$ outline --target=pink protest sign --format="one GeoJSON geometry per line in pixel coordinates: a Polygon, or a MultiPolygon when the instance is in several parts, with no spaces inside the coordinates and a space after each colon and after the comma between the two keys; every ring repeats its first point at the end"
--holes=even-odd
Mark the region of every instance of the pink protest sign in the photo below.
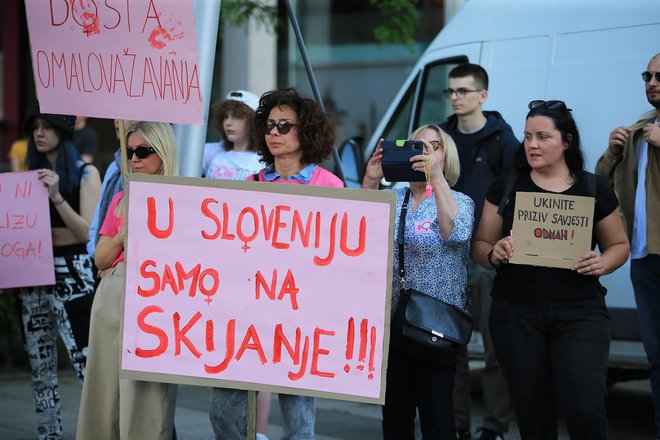
{"type": "Polygon", "coordinates": [[[136,120],[147,120],[200,125],[204,123],[192,0],[25,0],[34,74],[41,112],[136,120]]]}
{"type": "Polygon", "coordinates": [[[250,389],[262,389],[377,403],[383,403],[391,283],[394,195],[381,192],[247,182],[139,176],[130,182],[126,291],[121,368],[134,378],[250,389]]]}
{"type": "Polygon", "coordinates": [[[39,181],[36,171],[13,173],[0,173],[0,288],[7,288],[55,284],[55,275],[47,188],[39,181]]]}

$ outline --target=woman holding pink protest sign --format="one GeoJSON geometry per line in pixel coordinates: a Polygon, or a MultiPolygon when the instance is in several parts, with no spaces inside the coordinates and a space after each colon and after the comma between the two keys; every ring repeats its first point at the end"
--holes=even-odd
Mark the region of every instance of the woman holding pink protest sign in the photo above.
{"type": "MultiPolygon", "coordinates": [[[[255,118],[257,129],[261,135],[257,140],[257,151],[266,165],[260,172],[246,179],[277,183],[306,185],[340,187],[344,186],[340,179],[318,165],[330,155],[334,146],[336,133],[334,124],[330,118],[314,100],[302,96],[294,89],[287,88],[266,92],[260,99],[255,118]]],[[[211,423],[217,439],[230,440],[244,440],[247,434],[247,391],[213,388],[210,411],[211,423]]],[[[310,440],[314,438],[315,415],[315,401],[313,397],[279,394],[279,402],[283,417],[284,440],[310,440]]]]}
{"type": "MultiPolygon", "coordinates": [[[[175,385],[124,379],[119,379],[120,359],[121,318],[125,293],[125,282],[124,243],[126,236],[127,201],[122,190],[112,200],[100,231],[100,236],[95,253],[95,262],[102,276],[93,305],[90,333],[90,343],[86,377],[83,386],[77,432],[77,439],[149,439],[168,440],[172,438],[175,403],[175,385]]],[[[178,164],[174,132],[169,124],[157,122],[138,122],[127,129],[127,153],[132,173],[171,176],[178,175],[178,164]]]]}
{"type": "MultiPolygon", "coordinates": [[[[473,223],[474,203],[469,197],[450,188],[458,180],[460,169],[458,152],[453,139],[437,126],[429,124],[419,128],[412,133],[409,140],[423,143],[418,154],[410,158],[411,179],[410,186],[396,189],[396,203],[391,312],[393,318],[402,312],[410,301],[408,295],[411,289],[431,299],[429,310],[441,302],[463,314],[467,307],[467,260],[473,223]]],[[[402,338],[401,327],[396,328],[394,318],[390,336],[386,391],[382,425],[384,440],[415,439],[414,421],[418,413],[423,439],[456,439],[453,403],[453,393],[455,366],[455,355],[444,358],[426,353],[419,347],[402,338]]],[[[362,188],[377,189],[384,175],[382,162],[384,149],[381,140],[368,162],[362,188]]]]}
{"type": "Polygon", "coordinates": [[[28,137],[27,168],[38,172],[39,179],[48,189],[54,261],[55,285],[23,287],[19,294],[26,348],[32,370],[32,382],[38,421],[38,434],[40,439],[59,439],[62,435],[57,374],[56,328],[60,334],[79,379],[83,380],[86,360],[90,312],[93,299],[94,284],[91,259],[86,253],[85,244],[89,239],[88,230],[100,189],[100,177],[96,168],[85,163],[75,149],[73,142],[75,116],[38,113],[31,116],[25,125],[28,137]]]}

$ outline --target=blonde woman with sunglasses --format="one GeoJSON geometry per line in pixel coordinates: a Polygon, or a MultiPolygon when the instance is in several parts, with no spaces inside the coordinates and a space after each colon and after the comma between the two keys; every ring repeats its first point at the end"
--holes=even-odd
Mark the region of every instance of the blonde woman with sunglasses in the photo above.
{"type": "MultiPolygon", "coordinates": [[[[175,385],[124,379],[119,379],[120,357],[121,317],[125,292],[124,242],[126,237],[127,200],[122,190],[112,200],[100,231],[100,236],[95,253],[95,262],[102,277],[92,308],[89,351],[86,378],[83,385],[77,433],[77,440],[119,439],[170,440],[172,436],[175,401],[175,385]]],[[[157,122],[138,122],[127,129],[127,152],[131,173],[171,176],[178,175],[177,155],[174,132],[169,124],[157,122]]]]}

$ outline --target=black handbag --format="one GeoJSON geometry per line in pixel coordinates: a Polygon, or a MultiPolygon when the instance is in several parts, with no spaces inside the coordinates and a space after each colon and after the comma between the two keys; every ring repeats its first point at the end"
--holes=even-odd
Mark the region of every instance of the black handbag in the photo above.
{"type": "Polygon", "coordinates": [[[424,294],[414,289],[405,289],[404,244],[405,222],[410,194],[409,188],[402,204],[400,219],[398,240],[399,254],[399,273],[401,284],[401,292],[400,301],[392,323],[390,338],[391,342],[395,348],[422,361],[438,364],[448,364],[454,362],[462,347],[468,344],[471,337],[473,324],[471,315],[467,312],[460,308],[424,294]]]}

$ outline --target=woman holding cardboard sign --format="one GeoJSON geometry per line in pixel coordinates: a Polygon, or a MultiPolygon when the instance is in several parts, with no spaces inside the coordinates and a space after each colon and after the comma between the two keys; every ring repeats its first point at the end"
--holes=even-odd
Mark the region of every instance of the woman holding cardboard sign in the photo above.
{"type": "MultiPolygon", "coordinates": [[[[124,196],[124,191],[120,191],[111,201],[104,222],[99,231],[100,236],[95,253],[95,261],[100,273],[104,273],[97,290],[92,310],[89,351],[86,376],[83,385],[77,431],[77,439],[149,439],[168,440],[172,438],[172,431],[175,402],[175,386],[171,384],[148,382],[119,378],[120,360],[121,316],[124,304],[126,267],[124,261],[124,242],[126,235],[127,200],[124,196]]],[[[179,174],[174,133],[170,124],[157,122],[137,122],[126,131],[127,154],[132,173],[171,176],[179,174]]]]}
{"type": "MultiPolygon", "coordinates": [[[[449,188],[458,180],[460,168],[458,153],[454,141],[436,125],[425,125],[414,131],[409,139],[423,142],[424,152],[411,157],[409,167],[427,180],[410,182],[410,188],[397,188],[393,265],[392,300],[391,313],[396,316],[408,301],[406,297],[407,289],[415,289],[425,295],[464,311],[467,307],[467,259],[472,231],[474,204],[470,197],[449,188]],[[400,276],[404,267],[406,276],[400,276]]],[[[418,347],[405,341],[398,342],[402,331],[393,324],[390,333],[386,396],[383,408],[383,436],[385,440],[415,439],[414,420],[418,411],[423,439],[456,439],[453,403],[453,392],[455,368],[455,358],[421,357],[418,347]]],[[[381,141],[368,161],[362,188],[377,189],[383,176],[383,150],[381,141]]]]}
{"type": "Polygon", "coordinates": [[[23,287],[19,291],[25,345],[32,371],[32,384],[38,423],[38,434],[40,439],[61,438],[62,432],[57,375],[56,328],[59,332],[78,377],[82,382],[84,376],[88,341],[89,321],[94,289],[91,258],[86,254],[85,243],[89,240],[88,231],[100,190],[99,174],[95,167],[85,163],[75,149],[73,139],[75,116],[38,113],[31,116],[26,123],[26,131],[28,136],[27,165],[28,170],[37,170],[39,179],[48,190],[54,263],[55,285],[23,287]]]}
{"type": "MultiPolygon", "coordinates": [[[[472,250],[475,260],[485,267],[497,269],[492,295],[490,318],[491,332],[498,359],[502,367],[516,413],[522,439],[557,439],[557,407],[562,414],[572,439],[608,439],[608,432],[605,406],[607,365],[610,338],[604,288],[598,278],[615,270],[625,262],[629,251],[629,245],[620,220],[616,195],[605,180],[585,172],[579,134],[571,112],[562,101],[531,101],[526,121],[524,147],[511,175],[495,182],[489,190],[483,210],[482,221],[474,238],[472,250]],[[573,269],[509,263],[514,256],[516,244],[510,234],[516,210],[516,195],[524,192],[578,196],[595,197],[591,245],[577,261],[573,269]],[[593,250],[598,245],[600,253],[593,250]]],[[[542,255],[544,250],[540,244],[537,254],[542,255]]],[[[563,233],[554,237],[562,240],[563,233]]]]}

